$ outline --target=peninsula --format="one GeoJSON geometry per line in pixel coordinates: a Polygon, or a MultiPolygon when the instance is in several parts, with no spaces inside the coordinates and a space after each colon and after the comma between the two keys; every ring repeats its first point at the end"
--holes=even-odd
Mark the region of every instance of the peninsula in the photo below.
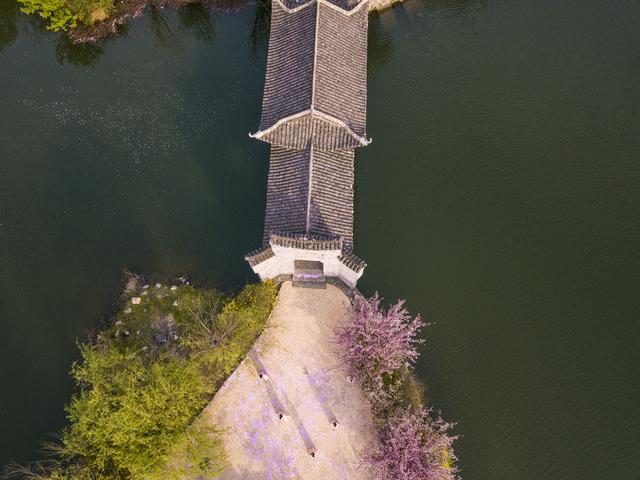
{"type": "Polygon", "coordinates": [[[235,298],[191,286],[184,278],[170,286],[159,282],[154,287],[133,274],[126,284],[123,307],[110,326],[81,348],[83,360],[71,370],[81,390],[67,409],[71,425],[62,434],[59,463],[42,464],[42,474],[24,469],[33,478],[52,480],[220,478],[224,480],[276,479],[427,480],[456,480],[458,476],[450,425],[428,408],[421,388],[410,372],[418,357],[419,331],[426,325],[419,316],[411,316],[401,301],[386,308],[377,294],[366,300],[356,288],[367,264],[354,253],[354,166],[357,150],[372,143],[366,132],[368,15],[372,0],[272,0],[270,36],[261,116],[258,130],[249,136],[271,145],[262,246],[244,257],[263,283],[248,286],[235,298]]]}

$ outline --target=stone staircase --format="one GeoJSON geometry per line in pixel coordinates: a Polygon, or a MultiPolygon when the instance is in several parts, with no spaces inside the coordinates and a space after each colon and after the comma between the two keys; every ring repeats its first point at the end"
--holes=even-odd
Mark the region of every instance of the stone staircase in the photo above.
{"type": "Polygon", "coordinates": [[[326,280],[324,274],[322,262],[301,260],[295,260],[295,271],[292,280],[292,285],[295,287],[310,288],[319,288],[323,289],[326,288],[326,280]]]}

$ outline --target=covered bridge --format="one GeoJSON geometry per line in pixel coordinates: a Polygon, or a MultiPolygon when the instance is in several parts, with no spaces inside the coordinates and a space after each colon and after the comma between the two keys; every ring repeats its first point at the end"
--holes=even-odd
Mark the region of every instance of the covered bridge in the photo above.
{"type": "Polygon", "coordinates": [[[245,257],[261,279],[293,279],[295,285],[322,286],[327,279],[338,281],[350,288],[354,288],[366,264],[353,254],[354,182],[354,164],[355,148],[365,146],[371,141],[366,137],[366,108],[368,1],[352,2],[348,0],[312,0],[305,2],[290,0],[273,0],[270,39],[261,119],[258,131],[250,136],[271,144],[263,246],[245,257]]]}

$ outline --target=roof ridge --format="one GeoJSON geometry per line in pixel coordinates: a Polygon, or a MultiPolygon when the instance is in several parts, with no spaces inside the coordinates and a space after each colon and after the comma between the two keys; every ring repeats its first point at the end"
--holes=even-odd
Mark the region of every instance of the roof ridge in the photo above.
{"type": "Polygon", "coordinates": [[[297,119],[308,115],[317,117],[327,122],[335,124],[345,129],[347,133],[359,142],[362,146],[366,146],[373,142],[371,138],[367,139],[365,136],[361,136],[356,133],[343,121],[330,114],[327,114],[313,107],[313,104],[310,108],[302,111],[282,118],[271,126],[264,130],[260,130],[254,133],[249,133],[250,137],[260,140],[269,133],[275,130],[282,125],[297,119]]]}
{"type": "Polygon", "coordinates": [[[341,263],[342,263],[353,271],[357,273],[361,271],[367,266],[366,262],[351,252],[343,252],[338,258],[341,263]]]}
{"type": "Polygon", "coordinates": [[[245,259],[252,267],[274,256],[275,254],[271,248],[271,245],[267,245],[257,249],[245,255],[245,259]]]}
{"type": "Polygon", "coordinates": [[[269,245],[275,245],[290,248],[295,248],[309,250],[338,250],[342,251],[343,245],[342,239],[338,237],[325,237],[316,235],[312,236],[304,234],[286,234],[272,232],[269,237],[269,245]]]}
{"type": "Polygon", "coordinates": [[[310,0],[303,4],[293,8],[286,6],[282,0],[273,0],[273,2],[279,4],[284,11],[288,13],[295,13],[308,7],[314,4],[324,4],[347,16],[349,16],[355,13],[360,10],[363,6],[369,2],[369,0],[362,0],[355,6],[349,10],[343,8],[333,3],[328,0],[310,0]]]}

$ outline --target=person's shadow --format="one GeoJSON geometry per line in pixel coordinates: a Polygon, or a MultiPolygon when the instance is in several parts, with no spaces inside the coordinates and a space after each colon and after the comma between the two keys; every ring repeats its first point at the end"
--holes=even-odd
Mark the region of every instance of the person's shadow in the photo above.
{"type": "Polygon", "coordinates": [[[285,415],[292,419],[305,446],[306,450],[310,453],[315,451],[315,446],[308,431],[307,430],[294,405],[289,400],[284,392],[280,390],[280,395],[277,393],[273,383],[274,381],[255,351],[251,351],[248,355],[258,374],[261,378],[270,400],[272,406],[274,410],[275,415],[285,415]],[[280,396],[284,397],[282,402],[280,396]]]}

